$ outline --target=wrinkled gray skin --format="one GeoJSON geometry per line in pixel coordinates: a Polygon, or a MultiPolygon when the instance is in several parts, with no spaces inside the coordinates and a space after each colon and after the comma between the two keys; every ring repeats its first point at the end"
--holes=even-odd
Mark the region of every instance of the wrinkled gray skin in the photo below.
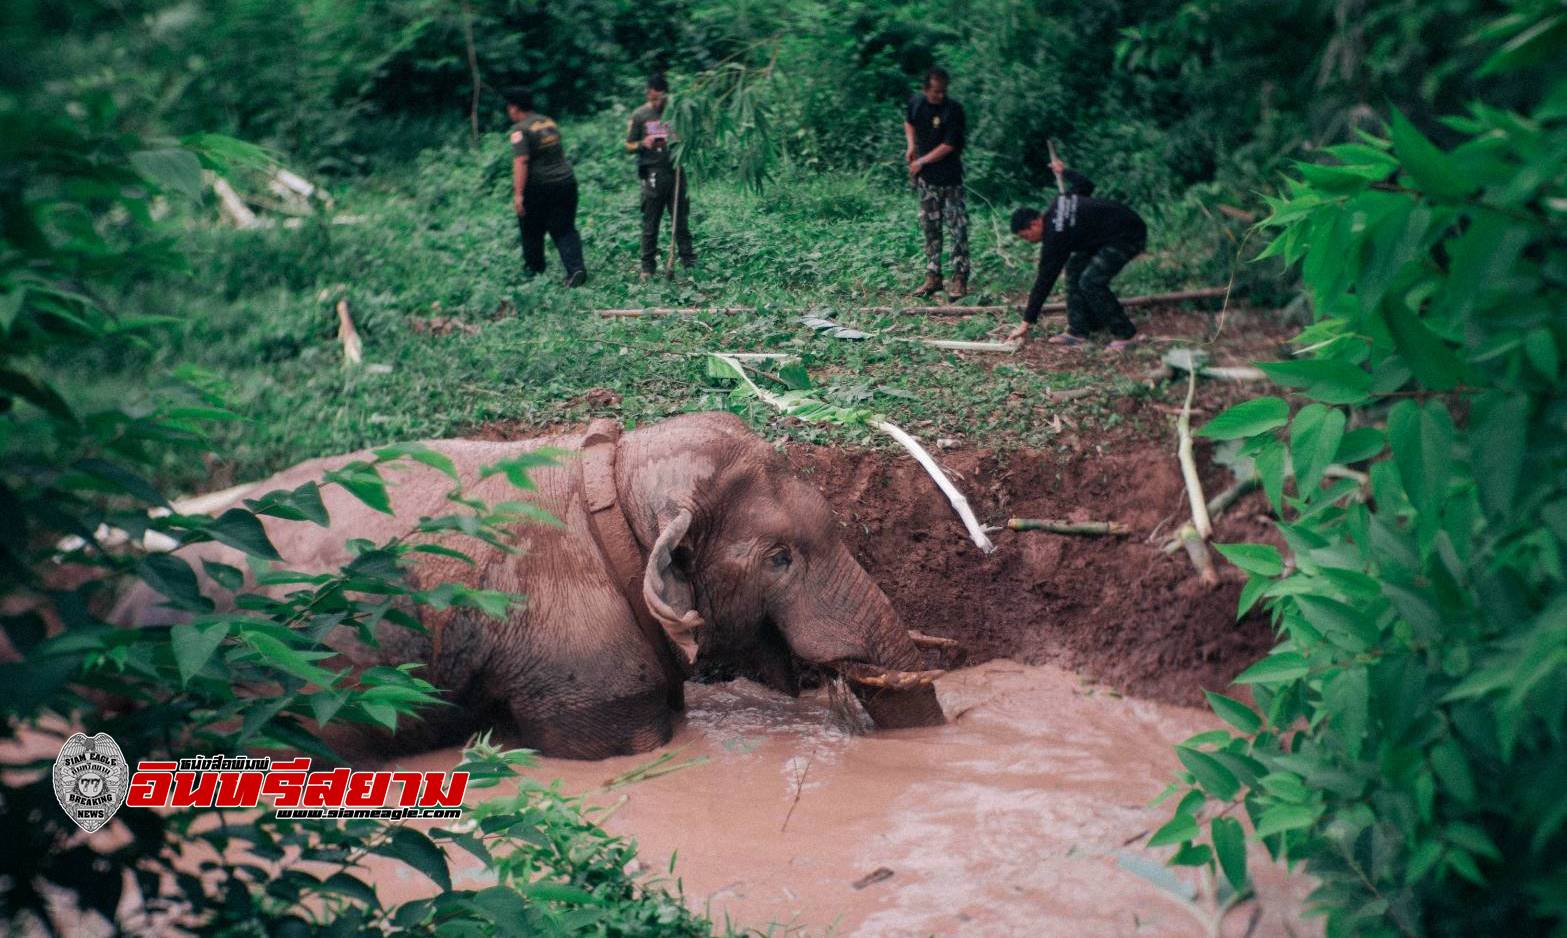
{"type": "MultiPolygon", "coordinates": [[[[819,492],[790,475],[775,451],[730,414],[704,413],[680,416],[621,436],[616,471],[618,497],[645,559],[644,595],[671,640],[695,640],[701,661],[757,677],[783,692],[798,692],[793,658],[824,666],[857,661],[894,670],[918,668],[918,654],[888,600],[837,538],[835,517],[819,492]]],[[[366,759],[461,742],[473,732],[496,727],[499,738],[555,756],[588,759],[645,751],[670,740],[675,716],[657,654],[640,630],[589,534],[576,459],[568,456],[559,465],[534,471],[532,501],[565,523],[561,529],[528,522],[519,529],[524,555],[508,555],[467,539],[452,543],[476,559],[476,568],[445,558],[421,555],[415,577],[425,587],[446,580],[527,595],[527,603],[502,623],[466,610],[422,614],[427,627],[444,615],[442,651],[433,661],[431,638],[388,624],[379,628],[379,651],[335,635],[332,644],[359,665],[424,661],[424,675],[456,704],[401,727],[394,738],[371,731],[332,738],[341,752],[366,759]]],[[[264,519],[271,538],[290,567],[313,572],[334,569],[349,559],[342,545],[349,536],[380,541],[408,531],[421,515],[448,514],[449,479],[424,466],[392,470],[393,517],[370,510],[334,485],[322,489],[332,527],[264,519]]],[[[501,475],[479,481],[480,468],[528,449],[579,449],[582,436],[573,433],[518,442],[436,441],[429,444],[454,460],[469,495],[494,503],[520,497],[501,475]]],[[[944,719],[931,686],[898,692],[854,687],[878,727],[939,724],[944,719]]],[[[241,498],[298,486],[366,453],[305,462],[251,488],[241,498]]],[[[171,621],[157,594],[139,584],[115,614],[126,624],[171,621]]],[[[236,551],[204,543],[183,552],[200,571],[196,556],[243,566],[236,551]]],[[[222,589],[209,582],[203,588],[222,604],[222,589]]]]}

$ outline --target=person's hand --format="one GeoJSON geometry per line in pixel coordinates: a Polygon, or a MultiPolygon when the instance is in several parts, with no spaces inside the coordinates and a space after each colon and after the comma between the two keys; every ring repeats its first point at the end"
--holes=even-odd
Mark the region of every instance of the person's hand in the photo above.
{"type": "Polygon", "coordinates": [[[920,171],[923,167],[924,163],[922,159],[914,159],[909,164],[909,171],[911,176],[917,176],[920,171]]]}
{"type": "Polygon", "coordinates": [[[915,148],[911,145],[906,149],[905,158],[906,163],[912,163],[916,158],[915,148]]]}
{"type": "Polygon", "coordinates": [[[1007,341],[1015,341],[1021,343],[1026,343],[1031,324],[1025,321],[1018,324],[1007,336],[1007,341]]]}
{"type": "Polygon", "coordinates": [[[522,218],[525,214],[524,204],[522,195],[519,193],[514,195],[513,203],[515,215],[522,218]]]}

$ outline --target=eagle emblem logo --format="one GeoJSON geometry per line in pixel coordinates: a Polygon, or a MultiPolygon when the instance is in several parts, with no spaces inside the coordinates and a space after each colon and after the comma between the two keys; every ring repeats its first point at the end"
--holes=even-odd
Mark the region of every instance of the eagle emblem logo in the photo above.
{"type": "Polygon", "coordinates": [[[57,800],[67,815],[83,830],[92,833],[105,826],[126,800],[130,781],[130,767],[121,749],[109,734],[101,733],[91,737],[79,732],[71,736],[62,747],[53,767],[53,783],[57,800]]]}

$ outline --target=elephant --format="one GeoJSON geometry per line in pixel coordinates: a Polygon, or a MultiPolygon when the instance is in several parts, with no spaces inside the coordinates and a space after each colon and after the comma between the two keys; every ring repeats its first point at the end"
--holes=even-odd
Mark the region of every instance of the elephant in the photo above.
{"type": "MultiPolygon", "coordinates": [[[[458,439],[426,443],[456,465],[467,495],[493,503],[518,498],[502,474],[480,478],[481,467],[541,449],[569,451],[553,465],[533,469],[531,502],[563,522],[560,527],[521,521],[516,530],[520,554],[472,543],[458,545],[475,563],[420,553],[410,573],[417,586],[449,581],[527,596],[502,622],[462,607],[420,612],[424,633],[383,622],[377,629],[377,649],[336,633],[328,641],[356,667],[414,661],[451,703],[390,734],[372,729],[328,737],[339,750],[376,758],[460,743],[474,732],[494,728],[497,738],[556,757],[594,759],[646,751],[668,742],[684,704],[683,685],[696,661],[754,676],[779,691],[798,694],[800,663],[842,673],[878,728],[938,725],[945,720],[933,687],[938,670],[921,671],[919,650],[886,596],[837,537],[835,515],[819,491],[792,475],[775,449],[730,413],[689,413],[622,433],[615,421],[597,420],[587,430],[505,442],[458,439]]],[[[391,515],[374,511],[335,485],[321,488],[331,528],[264,518],[268,534],[289,567],[309,572],[333,571],[350,558],[343,542],[351,537],[380,541],[412,531],[419,517],[446,514],[450,479],[425,465],[395,470],[391,515]]],[[[236,495],[236,499],[299,486],[370,452],[305,461],[236,495]]],[[[121,601],[116,617],[128,624],[171,621],[157,594],[140,583],[121,601]]],[[[242,568],[237,551],[212,542],[182,548],[181,556],[223,561],[242,568]]]]}

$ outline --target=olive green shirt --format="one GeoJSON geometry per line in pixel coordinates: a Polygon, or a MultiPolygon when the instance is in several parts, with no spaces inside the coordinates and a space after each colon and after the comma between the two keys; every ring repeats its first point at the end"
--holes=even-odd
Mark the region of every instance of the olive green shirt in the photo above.
{"type": "MultiPolygon", "coordinates": [[[[663,122],[662,109],[645,103],[632,112],[626,138],[628,143],[638,143],[644,139],[650,130],[668,130],[668,124],[663,122]]],[[[669,141],[667,136],[663,143],[652,147],[640,148],[636,151],[639,172],[655,169],[667,168],[671,165],[670,160],[669,141]]]]}
{"type": "Polygon", "coordinates": [[[527,157],[529,161],[528,183],[557,183],[572,179],[574,174],[571,165],[565,157],[558,128],[554,120],[539,114],[533,114],[514,125],[509,138],[512,145],[514,156],[527,157]]]}

